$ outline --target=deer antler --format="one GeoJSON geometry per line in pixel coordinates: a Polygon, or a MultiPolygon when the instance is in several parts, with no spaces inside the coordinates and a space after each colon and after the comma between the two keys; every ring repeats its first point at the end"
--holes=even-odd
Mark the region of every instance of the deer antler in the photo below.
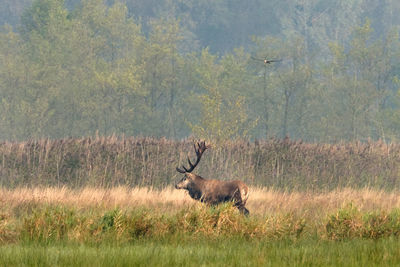
{"type": "Polygon", "coordinates": [[[197,149],[195,144],[194,143],[194,147],[197,157],[196,161],[193,165],[188,156],[188,161],[190,168],[188,169],[184,166],[182,165],[183,170],[177,167],[176,170],[181,173],[189,173],[193,171],[200,161],[201,157],[204,152],[209,146],[207,146],[205,145],[205,141],[201,142],[197,142],[197,149]]]}

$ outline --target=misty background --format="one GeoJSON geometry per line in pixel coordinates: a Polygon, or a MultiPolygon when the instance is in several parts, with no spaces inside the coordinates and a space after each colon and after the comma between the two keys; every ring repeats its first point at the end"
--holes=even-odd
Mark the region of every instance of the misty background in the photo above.
{"type": "Polygon", "coordinates": [[[248,1],[230,0],[136,0],[114,1],[90,0],[0,0],[0,140],[22,140],[48,137],[55,138],[101,135],[149,136],[179,139],[191,136],[219,141],[241,138],[256,139],[287,136],[311,142],[329,142],[380,139],[393,142],[400,138],[400,45],[399,40],[400,2],[393,0],[293,0],[248,1]],[[283,61],[264,65],[264,58],[283,61]]]}

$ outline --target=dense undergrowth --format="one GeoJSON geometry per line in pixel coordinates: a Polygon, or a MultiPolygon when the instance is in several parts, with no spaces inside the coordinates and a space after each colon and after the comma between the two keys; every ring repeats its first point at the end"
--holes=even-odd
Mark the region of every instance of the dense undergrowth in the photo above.
{"type": "Polygon", "coordinates": [[[247,217],[242,216],[232,205],[227,204],[215,208],[198,205],[183,208],[174,212],[164,213],[143,207],[138,207],[127,210],[118,208],[112,209],[84,209],[62,205],[34,205],[16,210],[3,210],[0,214],[0,242],[4,244],[34,242],[42,243],[67,242],[88,244],[109,243],[128,244],[135,241],[144,239],[153,240],[171,240],[178,239],[189,240],[206,239],[210,240],[229,239],[262,240],[299,240],[308,239],[329,240],[376,239],[391,237],[396,238],[400,235],[400,210],[363,212],[351,205],[342,208],[322,218],[305,218],[292,213],[263,216],[255,215],[247,217]]]}

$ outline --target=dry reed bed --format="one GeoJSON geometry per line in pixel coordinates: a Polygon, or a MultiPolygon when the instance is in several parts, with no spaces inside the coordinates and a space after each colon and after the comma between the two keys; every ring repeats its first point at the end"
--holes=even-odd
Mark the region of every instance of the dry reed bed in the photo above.
{"type": "MultiPolygon", "coordinates": [[[[95,188],[70,189],[66,187],[57,188],[53,187],[41,188],[34,188],[0,189],[0,206],[10,209],[27,205],[65,205],[80,209],[112,209],[117,207],[123,209],[131,209],[139,207],[153,208],[165,212],[174,212],[185,207],[195,205],[204,205],[194,201],[183,191],[174,189],[170,187],[160,190],[143,187],[130,188],[126,187],[118,187],[109,189],[95,188]]],[[[400,192],[387,192],[370,189],[354,189],[348,188],[321,193],[301,192],[285,192],[269,189],[253,187],[247,205],[252,214],[267,215],[293,213],[301,217],[320,217],[333,212],[351,203],[362,211],[389,211],[395,209],[400,209],[400,192]]]]}
{"type": "MultiPolygon", "coordinates": [[[[88,187],[145,186],[163,188],[174,183],[180,177],[174,168],[185,162],[188,154],[193,157],[193,140],[176,141],[163,139],[121,137],[106,137],[51,140],[47,139],[12,143],[8,142],[0,143],[0,186],[15,188],[21,186],[66,186],[72,188],[88,187]]],[[[299,141],[270,139],[272,140],[251,142],[241,141],[229,142],[208,150],[202,160],[201,164],[196,171],[204,177],[230,180],[235,179],[243,180],[250,185],[271,187],[287,190],[334,190],[339,187],[389,189],[400,189],[400,144],[387,144],[380,142],[325,144],[309,144],[299,141]]]]}

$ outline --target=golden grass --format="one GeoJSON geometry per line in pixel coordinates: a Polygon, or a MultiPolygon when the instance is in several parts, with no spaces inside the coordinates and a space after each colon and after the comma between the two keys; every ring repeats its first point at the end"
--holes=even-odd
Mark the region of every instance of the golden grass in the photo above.
{"type": "Polygon", "coordinates": [[[32,188],[0,189],[0,243],[10,243],[25,240],[39,241],[64,240],[73,240],[81,242],[101,242],[105,240],[129,241],[141,237],[161,237],[172,236],[176,233],[183,233],[192,236],[206,236],[212,238],[235,235],[252,238],[296,238],[316,235],[322,239],[337,240],[352,238],[370,238],[374,239],[391,236],[400,236],[398,231],[400,224],[400,195],[398,191],[389,192],[367,189],[359,190],[348,188],[323,193],[301,192],[284,192],[272,189],[252,187],[247,206],[251,213],[250,220],[245,219],[233,206],[226,205],[213,209],[204,208],[204,204],[193,200],[184,191],[171,188],[163,189],[118,187],[109,189],[95,188],[72,189],[65,187],[54,187],[40,188],[32,188]]]}
{"type": "MultiPolygon", "coordinates": [[[[140,206],[158,209],[164,211],[174,211],[186,206],[202,204],[191,199],[184,191],[171,188],[160,190],[149,188],[138,188],[118,187],[109,189],[99,188],[88,188],[76,189],[48,187],[49,188],[32,188],[0,189],[0,206],[11,208],[19,207],[29,204],[61,204],[85,209],[92,208],[108,209],[118,207],[122,209],[134,208],[140,206]]],[[[323,216],[352,203],[362,211],[373,211],[377,210],[388,211],[400,207],[400,192],[387,192],[369,189],[355,189],[345,188],[323,193],[299,192],[283,192],[272,189],[252,187],[247,206],[252,214],[263,215],[269,215],[287,213],[293,213],[302,217],[318,217],[323,216]]]]}

